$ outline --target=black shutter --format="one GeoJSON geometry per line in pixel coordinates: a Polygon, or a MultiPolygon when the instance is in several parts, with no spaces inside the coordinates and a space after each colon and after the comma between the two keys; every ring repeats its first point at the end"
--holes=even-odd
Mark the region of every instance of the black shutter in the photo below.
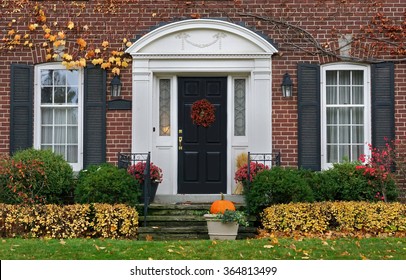
{"type": "Polygon", "coordinates": [[[83,148],[84,152],[83,160],[85,169],[89,164],[100,164],[105,162],[106,158],[106,71],[97,66],[90,65],[85,68],[84,83],[84,144],[83,148]]]}
{"type": "Polygon", "coordinates": [[[30,148],[33,146],[33,66],[25,64],[11,64],[10,87],[11,91],[10,92],[10,154],[12,154],[19,150],[30,148]]]}
{"type": "Polygon", "coordinates": [[[321,138],[320,115],[320,68],[318,64],[299,63],[298,66],[298,163],[299,167],[312,170],[321,170],[321,138]]]}
{"type": "Polygon", "coordinates": [[[383,63],[375,64],[371,66],[371,86],[372,112],[372,146],[379,148],[385,148],[385,137],[392,141],[395,137],[395,128],[394,105],[394,64],[390,62],[383,63]]]}

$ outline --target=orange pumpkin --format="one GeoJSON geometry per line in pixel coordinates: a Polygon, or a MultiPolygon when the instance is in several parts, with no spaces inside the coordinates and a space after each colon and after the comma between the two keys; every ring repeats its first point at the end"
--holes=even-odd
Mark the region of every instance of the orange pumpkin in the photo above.
{"type": "Polygon", "coordinates": [[[234,211],[236,210],[235,206],[233,202],[229,200],[225,200],[223,194],[221,194],[221,200],[217,200],[212,203],[210,209],[210,213],[213,214],[217,214],[219,213],[224,214],[225,210],[234,211]]]}

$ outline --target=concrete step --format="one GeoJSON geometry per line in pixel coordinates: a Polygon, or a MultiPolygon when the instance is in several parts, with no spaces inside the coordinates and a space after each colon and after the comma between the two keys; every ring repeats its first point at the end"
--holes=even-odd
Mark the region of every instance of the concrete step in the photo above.
{"type": "MultiPolygon", "coordinates": [[[[205,214],[209,211],[211,203],[182,203],[162,204],[154,203],[148,206],[148,214],[146,218],[146,227],[144,224],[143,205],[138,205],[139,212],[139,240],[178,240],[201,239],[209,239],[206,220],[203,216],[205,214]]],[[[254,227],[244,227],[240,226],[239,229],[238,239],[254,237],[257,229],[254,227]]],[[[236,206],[237,210],[242,210],[245,206],[241,203],[237,203],[236,206]]],[[[254,220],[251,217],[250,221],[254,222],[254,220]]]]}
{"type": "MultiPolygon", "coordinates": [[[[202,226],[198,226],[176,227],[162,227],[156,226],[140,227],[138,240],[182,240],[205,239],[209,239],[208,231],[206,225],[202,226]]],[[[253,238],[256,234],[256,227],[244,227],[240,226],[239,229],[237,239],[253,238]]]]}

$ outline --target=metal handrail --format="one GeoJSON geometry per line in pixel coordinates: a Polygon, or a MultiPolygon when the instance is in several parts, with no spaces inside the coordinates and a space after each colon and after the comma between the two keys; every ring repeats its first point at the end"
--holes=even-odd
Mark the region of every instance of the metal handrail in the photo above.
{"type": "Polygon", "coordinates": [[[280,152],[270,153],[254,153],[248,152],[248,157],[247,176],[247,180],[246,184],[249,189],[250,182],[251,166],[251,162],[262,163],[266,166],[270,167],[275,166],[280,166],[281,164],[281,157],[280,152]],[[266,163],[271,163],[269,164],[266,163]]]}
{"type": "Polygon", "coordinates": [[[132,165],[138,162],[145,162],[146,165],[144,171],[143,196],[144,194],[144,227],[148,226],[147,225],[147,218],[149,202],[150,198],[151,182],[150,174],[151,152],[145,153],[118,153],[118,167],[128,169],[132,165]]]}

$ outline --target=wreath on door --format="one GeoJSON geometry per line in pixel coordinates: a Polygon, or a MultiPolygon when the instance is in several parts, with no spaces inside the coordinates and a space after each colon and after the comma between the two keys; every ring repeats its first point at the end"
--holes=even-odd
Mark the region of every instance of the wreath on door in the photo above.
{"type": "Polygon", "coordinates": [[[211,103],[206,99],[196,100],[192,105],[191,110],[191,116],[193,123],[199,126],[208,127],[215,121],[215,108],[213,104],[211,103]]]}

